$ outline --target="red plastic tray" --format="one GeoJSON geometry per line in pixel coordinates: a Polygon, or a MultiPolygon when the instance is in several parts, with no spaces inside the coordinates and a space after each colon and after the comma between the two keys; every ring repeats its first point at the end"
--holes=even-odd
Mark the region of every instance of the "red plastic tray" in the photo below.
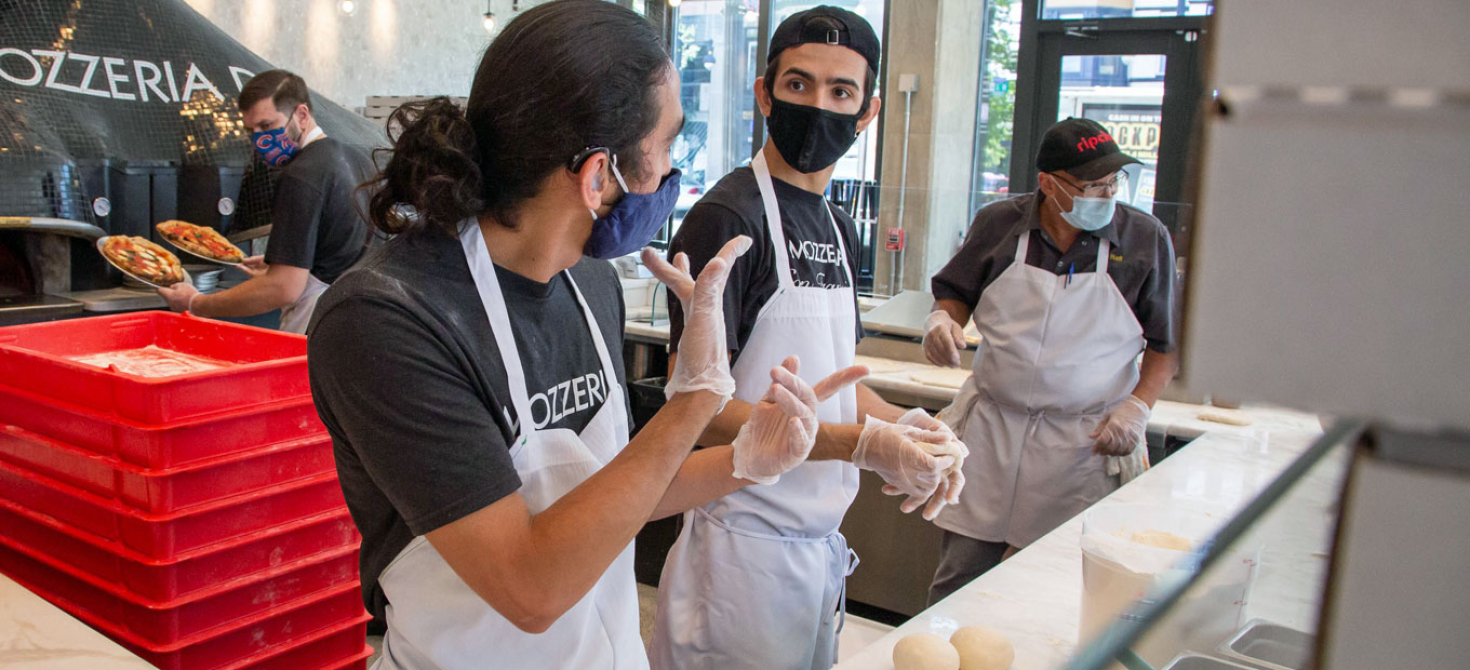
{"type": "Polygon", "coordinates": [[[364,651],[366,624],[372,617],[364,612],[359,590],[356,585],[345,585],[168,645],[153,645],[72,603],[20,579],[15,580],[162,670],[300,670],[322,662],[326,668],[353,667],[364,651]]]}
{"type": "Polygon", "coordinates": [[[344,547],[306,558],[253,575],[218,584],[208,589],[176,600],[159,602],[142,600],[124,589],[6,540],[0,540],[0,571],[68,601],[152,644],[167,645],[229,623],[340,585],[358,583],[357,547],[344,547]]]}
{"type": "Polygon", "coordinates": [[[0,499],[0,537],[54,558],[76,569],[125,588],[140,599],[169,601],[200,592],[223,582],[259,572],[329,550],[358,545],[361,540],[347,511],[339,510],[302,519],[184,554],[172,560],[159,561],[130,550],[120,544],[73,528],[61,522],[0,499]]]}
{"type": "Polygon", "coordinates": [[[154,559],[173,559],[186,552],[281,524],[346,507],[335,472],[224,499],[179,512],[149,514],[5,463],[0,463],[0,497],[36,512],[50,516],[84,531],[109,539],[118,539],[125,546],[154,559]]]}
{"type": "Polygon", "coordinates": [[[232,496],[321,474],[335,469],[329,437],[323,435],[209,459],[169,469],[148,469],[64,444],[14,426],[0,426],[0,459],[102,496],[115,498],[133,508],[153,513],[166,513],[232,496]]]}
{"type": "Polygon", "coordinates": [[[242,410],[220,413],[165,425],[149,425],[103,414],[0,384],[0,425],[12,425],[75,446],[118,458],[140,466],[158,469],[174,467],[274,444],[325,434],[310,397],[261,405],[242,410]]]}
{"type": "Polygon", "coordinates": [[[373,648],[365,643],[366,623],[353,622],[349,625],[328,631],[318,639],[300,643],[276,655],[259,660],[247,659],[248,664],[232,666],[241,670],[366,670],[368,660],[375,653],[373,648]],[[343,657],[341,652],[354,646],[358,647],[357,652],[343,657]]]}
{"type": "Polygon", "coordinates": [[[148,423],[163,423],[220,411],[309,395],[305,336],[157,311],[0,328],[0,379],[41,395],[148,423]],[[159,378],[141,377],[70,360],[76,356],[152,346],[226,362],[226,368],[159,378]]]}

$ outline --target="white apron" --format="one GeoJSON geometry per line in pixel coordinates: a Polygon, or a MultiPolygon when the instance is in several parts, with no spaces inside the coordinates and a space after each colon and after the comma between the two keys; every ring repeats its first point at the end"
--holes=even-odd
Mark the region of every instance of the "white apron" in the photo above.
{"type": "Polygon", "coordinates": [[[294,302],[281,308],[280,321],[280,330],[297,334],[305,334],[316,304],[321,295],[330,286],[308,273],[307,283],[303,292],[294,302]]]}
{"type": "MultiPolygon", "coordinates": [[[[686,513],[682,533],[671,549],[660,582],[657,615],[650,653],[653,667],[662,670],[783,670],[831,668],[836,658],[836,615],[842,604],[845,580],[856,563],[838,528],[858,489],[858,470],[846,461],[815,461],[799,465],[770,486],[750,486],[686,513]]],[[[856,323],[853,283],[837,223],[828,213],[842,253],[841,263],[850,288],[797,287],[793,281],[783,227],[765,157],[758,153],[752,164],[763,201],[780,287],[761,310],[751,336],[731,371],[737,385],[734,397],[753,404],[759,401],[771,383],[770,370],[792,354],[800,357],[800,377],[812,384],[854,362],[856,323]]],[[[856,390],[850,386],[818,407],[818,419],[825,423],[856,423],[856,390]]]]}
{"type": "MultiPolygon", "coordinates": [[[[1130,394],[1140,378],[1136,361],[1144,346],[1142,327],[1108,273],[1110,242],[1101,239],[1095,272],[1061,276],[1026,264],[1030,230],[1021,233],[1014,262],[984,291],[972,318],[983,336],[973,364],[974,397],[958,433],[971,452],[963,467],[967,482],[958,505],[947,507],[934,522],[942,528],[971,538],[1024,547],[1118,488],[1118,478],[1107,473],[1107,457],[1093,454],[1090,434],[1110,410],[1130,394]]],[[[1133,457],[1142,458],[1142,444],[1133,457]]]]}
{"type": "MultiPolygon", "coordinates": [[[[376,670],[482,669],[527,670],[582,669],[644,670],[649,665],[639,630],[639,611],[633,566],[634,546],[630,542],[590,591],[546,631],[535,635],[523,632],[491,608],[454,573],[434,547],[421,536],[414,539],[385,570],[379,580],[390,603],[386,608],[387,630],[376,670]]],[[[511,398],[519,421],[521,437],[510,452],[522,485],[520,491],[533,515],[541,512],[604,466],[625,447],[629,439],[624,393],[616,378],[602,334],[575,283],[571,286],[582,308],[608,382],[606,401],[580,435],[568,429],[535,429],[523,371],[504,300],[479,227],[471,220],[460,236],[507,373],[511,398]]]]}

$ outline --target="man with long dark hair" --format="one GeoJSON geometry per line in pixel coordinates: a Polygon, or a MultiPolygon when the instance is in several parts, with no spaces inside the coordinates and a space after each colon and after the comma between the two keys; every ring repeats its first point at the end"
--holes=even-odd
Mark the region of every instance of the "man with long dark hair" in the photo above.
{"type": "Polygon", "coordinates": [[[368,209],[376,227],[396,236],[322,295],[309,339],[310,378],[319,414],[331,433],[345,499],[362,536],[361,572],[365,604],[388,624],[378,669],[501,668],[521,670],[647,669],[633,569],[633,537],[648,520],[679,513],[751,483],[735,476],[736,452],[764,461],[799,462],[810,452],[816,430],[815,405],[864,373],[861,368],[844,370],[813,386],[802,381],[794,358],[766,370],[771,383],[739,439],[690,455],[694,440],[732,392],[720,306],[729,264],[749,247],[749,239],[731,240],[694,280],[680,258],[672,266],[647,252],[644,259],[682,302],[688,315],[681,358],[668,383],[669,401],[631,441],[622,357],[624,312],[619,283],[607,259],[639,250],[666,220],[677,196],[679,173],[671,169],[670,148],[682,125],[677,76],[655,28],[631,11],[599,0],[559,0],[522,12],[488,47],[477,70],[465,113],[443,98],[396,111],[390,125],[402,127],[368,209]]]}

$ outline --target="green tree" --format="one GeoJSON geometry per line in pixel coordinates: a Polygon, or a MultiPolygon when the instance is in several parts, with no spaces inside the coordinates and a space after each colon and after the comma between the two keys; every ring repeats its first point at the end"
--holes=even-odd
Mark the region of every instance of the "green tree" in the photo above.
{"type": "Polygon", "coordinates": [[[987,0],[987,17],[989,24],[987,34],[986,59],[981,82],[988,105],[988,115],[982,165],[987,172],[1008,174],[1010,162],[1010,147],[1013,130],[1015,101],[1015,76],[1018,54],[1019,13],[1013,13],[1013,9],[1022,10],[1021,3],[1014,0],[987,0]],[[995,85],[997,78],[1003,78],[1006,83],[1004,91],[996,92],[995,85]]]}

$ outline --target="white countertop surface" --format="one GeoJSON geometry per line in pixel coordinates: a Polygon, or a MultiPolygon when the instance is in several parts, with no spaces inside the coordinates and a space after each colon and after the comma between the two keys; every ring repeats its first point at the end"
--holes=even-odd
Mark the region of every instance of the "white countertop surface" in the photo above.
{"type": "MultiPolygon", "coordinates": [[[[1010,670],[1049,670],[1062,667],[1076,648],[1081,605],[1081,518],[1077,516],[946,599],[936,604],[837,666],[837,670],[891,670],[892,649],[901,637],[918,632],[934,632],[947,638],[957,627],[983,624],[1008,635],[1017,652],[1010,670]]],[[[1180,508],[1195,506],[1228,508],[1232,516],[1272,481],[1322,433],[1317,417],[1273,408],[1246,408],[1254,423],[1241,427],[1198,421],[1199,406],[1159,402],[1150,425],[1176,433],[1203,433],[1192,443],[1099,503],[1149,503],[1180,508]]],[[[1247,617],[1261,616],[1303,630],[1312,630],[1317,575],[1325,568],[1329,524],[1317,517],[1299,520],[1291,546],[1267,545],[1273,560],[1263,562],[1255,587],[1294,595],[1247,609],[1247,617]]],[[[1310,514],[1328,515],[1329,503],[1310,510],[1310,514]]]]}
{"type": "Polygon", "coordinates": [[[153,666],[5,576],[0,574],[0,670],[150,670],[153,666]]]}

